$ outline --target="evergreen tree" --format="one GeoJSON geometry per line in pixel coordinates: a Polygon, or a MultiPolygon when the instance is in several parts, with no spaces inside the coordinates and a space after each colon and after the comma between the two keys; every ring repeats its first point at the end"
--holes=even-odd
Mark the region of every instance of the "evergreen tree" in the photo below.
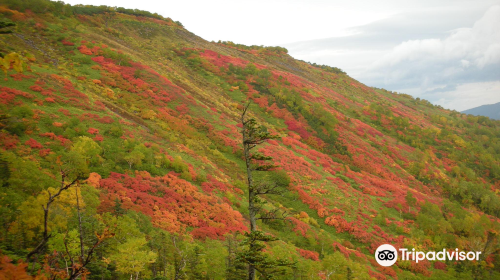
{"type": "Polygon", "coordinates": [[[247,238],[241,244],[248,247],[239,254],[238,259],[245,262],[249,265],[248,276],[248,280],[255,280],[256,270],[262,275],[263,279],[272,279],[274,273],[278,272],[280,267],[293,265],[292,263],[282,260],[273,260],[263,253],[265,246],[265,242],[276,241],[277,239],[257,229],[257,219],[266,220],[281,219],[285,216],[279,217],[276,215],[277,211],[261,214],[262,207],[265,201],[262,197],[264,195],[281,194],[286,191],[289,181],[283,180],[264,181],[255,179],[254,172],[265,171],[271,171],[278,166],[268,163],[273,157],[266,156],[258,152],[251,151],[258,146],[264,143],[268,140],[278,138],[278,136],[271,135],[265,126],[258,124],[255,118],[247,118],[248,109],[251,103],[248,103],[244,108],[241,118],[242,126],[242,136],[244,152],[244,159],[246,164],[247,174],[247,182],[249,193],[248,197],[249,207],[250,232],[245,234],[247,238]]]}

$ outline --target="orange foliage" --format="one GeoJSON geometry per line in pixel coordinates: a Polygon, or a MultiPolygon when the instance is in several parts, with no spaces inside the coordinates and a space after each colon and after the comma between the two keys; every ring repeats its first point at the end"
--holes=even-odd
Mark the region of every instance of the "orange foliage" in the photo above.
{"type": "MultiPolygon", "coordinates": [[[[33,279],[33,277],[29,275],[26,271],[28,265],[25,263],[21,261],[17,265],[13,264],[11,259],[7,256],[0,256],[0,280],[29,280],[33,279]]],[[[43,278],[38,278],[37,276],[37,279],[45,279],[43,278]]]]}
{"type": "Polygon", "coordinates": [[[243,219],[240,213],[232,209],[231,206],[214,196],[204,194],[198,191],[198,188],[187,181],[181,179],[173,172],[161,177],[152,177],[148,172],[137,172],[135,177],[117,173],[111,173],[110,177],[99,181],[100,185],[105,191],[101,193],[101,211],[112,211],[116,200],[122,201],[124,209],[126,201],[129,205],[125,207],[136,209],[152,217],[154,225],[172,232],[182,232],[188,227],[196,228],[190,233],[195,237],[203,239],[207,237],[223,239],[227,232],[246,231],[243,219]]]}

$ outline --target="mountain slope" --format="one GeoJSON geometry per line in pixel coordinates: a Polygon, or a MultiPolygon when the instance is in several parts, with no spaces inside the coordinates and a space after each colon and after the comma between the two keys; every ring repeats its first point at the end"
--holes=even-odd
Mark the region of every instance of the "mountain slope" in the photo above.
{"type": "Polygon", "coordinates": [[[493,104],[484,105],[470,109],[463,111],[462,112],[462,113],[474,115],[479,116],[484,116],[488,117],[492,119],[500,120],[500,101],[499,103],[493,104]]]}
{"type": "Polygon", "coordinates": [[[241,115],[243,106],[251,100],[250,115],[271,132],[282,136],[258,147],[259,152],[270,157],[290,178],[288,192],[281,196],[266,196],[265,213],[289,213],[285,219],[259,223],[258,227],[281,240],[267,243],[266,252],[273,257],[297,262],[296,266],[276,275],[276,279],[342,279],[349,275],[356,279],[483,278],[499,276],[497,233],[499,229],[500,122],[451,112],[408,95],[365,86],[334,67],[316,66],[291,58],[283,48],[238,45],[230,42],[208,42],[184,29],[180,23],[146,12],[104,7],[72,6],[40,0],[30,0],[29,10],[16,0],[0,7],[1,15],[17,23],[13,35],[3,35],[0,46],[3,53],[16,52],[24,55],[27,68],[20,74],[10,68],[0,85],[1,211],[0,251],[24,270],[18,260],[30,261],[29,272],[69,279],[67,273],[83,267],[77,257],[83,253],[93,257],[84,268],[90,279],[160,278],[165,279],[245,279],[246,266],[237,260],[244,247],[243,235],[248,229],[248,206],[245,164],[242,158],[241,115]],[[430,251],[448,248],[484,251],[481,262],[399,261],[392,267],[379,266],[373,257],[376,247],[384,243],[430,251]],[[69,186],[52,202],[47,228],[43,223],[48,201],[63,186],[69,186]],[[46,239],[46,246],[27,258],[46,239]]]}

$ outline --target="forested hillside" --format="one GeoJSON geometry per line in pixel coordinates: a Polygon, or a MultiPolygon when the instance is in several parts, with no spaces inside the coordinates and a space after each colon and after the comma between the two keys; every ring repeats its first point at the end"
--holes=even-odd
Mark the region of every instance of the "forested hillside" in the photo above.
{"type": "Polygon", "coordinates": [[[405,94],[370,87],[355,80],[338,68],[295,60],[281,47],[246,46],[228,42],[208,42],[185,29],[180,22],[148,12],[121,8],[78,6],[44,0],[0,0],[0,44],[2,76],[0,80],[0,279],[248,279],[249,264],[255,264],[258,279],[499,279],[500,183],[500,121],[451,111],[405,94]],[[479,261],[399,261],[392,267],[379,266],[373,257],[377,247],[384,243],[426,251],[459,250],[482,251],[479,261]],[[253,147],[252,159],[247,157],[241,136],[251,118],[265,140],[253,147]],[[280,192],[263,192],[254,201],[259,207],[249,209],[248,173],[253,176],[255,188],[280,187],[280,192]],[[249,233],[251,212],[257,211],[256,229],[264,235],[254,244],[249,233]],[[256,167],[248,172],[245,159],[256,167]]]}

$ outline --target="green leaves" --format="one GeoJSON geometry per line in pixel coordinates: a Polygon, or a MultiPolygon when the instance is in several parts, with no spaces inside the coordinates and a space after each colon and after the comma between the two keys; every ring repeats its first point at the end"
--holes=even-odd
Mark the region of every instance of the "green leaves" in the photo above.
{"type": "Polygon", "coordinates": [[[9,34],[14,32],[11,30],[1,30],[9,27],[12,27],[16,25],[15,23],[11,22],[0,21],[0,34],[9,34]]]}
{"type": "Polygon", "coordinates": [[[280,239],[267,234],[261,231],[257,230],[245,234],[246,239],[241,244],[246,248],[237,254],[237,261],[241,261],[251,265],[262,275],[263,279],[274,279],[274,276],[279,274],[283,267],[294,267],[296,263],[283,259],[272,259],[269,255],[262,252],[266,247],[265,242],[276,241],[280,239]]]}
{"type": "Polygon", "coordinates": [[[142,272],[146,269],[146,265],[155,262],[158,255],[144,247],[147,243],[146,238],[142,237],[140,238],[132,238],[117,247],[117,252],[109,258],[116,263],[117,271],[127,274],[132,275],[137,275],[142,272]]]}

